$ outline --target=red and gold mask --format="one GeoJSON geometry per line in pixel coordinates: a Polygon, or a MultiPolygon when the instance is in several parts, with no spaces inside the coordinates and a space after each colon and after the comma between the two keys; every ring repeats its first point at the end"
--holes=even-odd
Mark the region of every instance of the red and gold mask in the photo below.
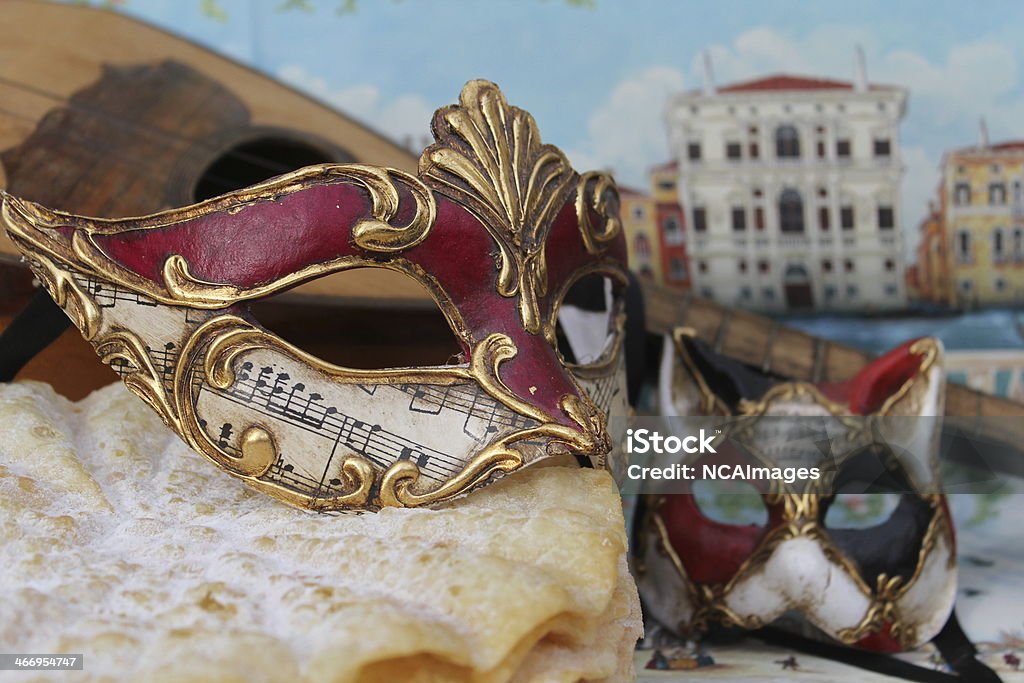
{"type": "Polygon", "coordinates": [[[558,148],[542,144],[531,115],[509,105],[494,84],[474,80],[463,89],[459,104],[438,110],[431,122],[436,142],[421,155],[418,177],[395,170],[361,165],[326,165],[310,167],[194,205],[139,218],[104,220],[64,214],[5,194],[3,224],[43,284],[108,364],[193,449],[251,486],[291,504],[317,510],[376,510],[383,506],[419,506],[445,501],[552,456],[571,454],[583,463],[603,468],[610,448],[606,417],[625,406],[622,348],[625,254],[615,185],[601,173],[576,174],[558,148]],[[461,356],[447,365],[366,370],[337,366],[312,356],[259,325],[248,304],[333,272],[355,268],[386,268],[410,275],[429,291],[459,341],[461,356]],[[555,336],[566,293],[580,279],[594,274],[607,277],[599,334],[582,329],[595,320],[588,312],[562,318],[565,337],[590,349],[574,348],[572,363],[560,352],[555,336]]]}

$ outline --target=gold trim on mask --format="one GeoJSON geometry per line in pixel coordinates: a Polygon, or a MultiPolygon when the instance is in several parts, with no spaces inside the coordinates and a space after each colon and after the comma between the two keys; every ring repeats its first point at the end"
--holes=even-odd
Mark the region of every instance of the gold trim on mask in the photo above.
{"type": "Polygon", "coordinates": [[[525,329],[535,335],[543,330],[539,299],[549,293],[545,246],[550,227],[570,192],[575,174],[564,154],[554,146],[542,144],[534,119],[529,113],[509,105],[496,85],[478,79],[468,83],[461,92],[459,104],[437,110],[432,123],[436,143],[427,148],[420,157],[419,172],[425,183],[469,209],[481,222],[494,240],[498,250],[497,292],[504,297],[518,296],[520,318],[525,329]]]}
{"type": "Polygon", "coordinates": [[[687,590],[693,610],[689,621],[676,626],[682,635],[704,632],[713,621],[750,630],[765,626],[763,620],[753,615],[745,617],[736,614],[726,603],[727,597],[740,582],[761,571],[781,543],[794,538],[808,538],[817,542],[827,560],[840,566],[870,603],[860,623],[854,627],[838,630],[834,637],[850,646],[867,636],[880,631],[889,622],[891,635],[905,648],[918,644],[916,627],[903,619],[896,604],[916,583],[923,571],[926,558],[935,548],[939,534],[943,535],[950,550],[947,567],[956,566],[950,521],[938,495],[932,494],[924,496],[932,508],[932,516],[921,543],[915,568],[910,577],[877,575],[874,589],[864,580],[855,564],[827,537],[827,530],[817,521],[819,494],[779,494],[774,501],[784,503],[784,523],[771,530],[761,541],[754,553],[743,561],[731,579],[725,584],[697,586],[689,577],[669,538],[667,527],[659,512],[665,497],[659,498],[652,510],[647,513],[641,536],[654,536],[656,550],[669,558],[687,590]]]}
{"type": "MultiPolygon", "coordinates": [[[[59,212],[0,192],[2,222],[54,299],[66,310],[106,363],[115,365],[129,389],[147,403],[189,446],[248,485],[295,506],[324,511],[433,504],[456,497],[489,479],[528,465],[524,442],[546,440],[547,456],[573,450],[600,463],[610,446],[604,420],[572,374],[610,372],[621,356],[624,319],[621,301],[611,323],[616,337],[607,356],[594,366],[567,366],[567,376],[583,397],[563,395],[558,406],[574,424],[568,425],[516,396],[501,380],[498,367],[519,352],[510,337],[498,333],[476,340],[439,283],[422,268],[399,255],[426,239],[437,217],[434,190],[451,198],[478,218],[498,246],[496,288],[500,296],[516,297],[524,329],[552,340],[560,299],[542,310],[540,302],[549,293],[545,245],[552,224],[579,178],[557,147],[542,145],[532,116],[508,104],[494,84],[473,80],[461,91],[460,104],[440,110],[432,122],[438,142],[423,152],[419,179],[397,170],[352,164],[312,166],[191,206],[130,219],[92,219],[59,212]],[[447,386],[471,382],[504,407],[525,419],[526,428],[517,424],[470,457],[461,471],[438,485],[423,477],[417,464],[402,459],[381,470],[359,454],[340,460],[340,494],[327,497],[298,491],[268,478],[280,455],[274,429],[257,421],[240,427],[239,446],[228,451],[208,435],[197,414],[200,385],[224,391],[234,386],[237,362],[256,349],[283,354],[337,384],[417,384],[447,386]],[[97,236],[166,228],[210,214],[242,211],[258,202],[273,201],[313,185],[348,183],[368,193],[372,216],[354,225],[351,234],[355,246],[387,257],[347,256],[306,267],[277,280],[248,287],[208,281],[193,273],[183,255],[171,254],[160,267],[161,282],[150,281],[113,260],[101,249],[97,236]],[[468,353],[467,364],[367,371],[328,364],[235,314],[232,305],[267,296],[329,273],[363,266],[388,268],[411,276],[428,288],[468,353]],[[159,305],[204,311],[187,324],[176,361],[161,373],[141,336],[105,321],[97,304],[74,275],[122,287],[159,305]],[[415,202],[415,215],[404,225],[393,225],[403,196],[415,202]]],[[[604,227],[581,226],[587,249],[598,248],[621,233],[616,217],[607,215],[611,179],[587,174],[580,189],[596,176],[594,208],[607,218],[604,227]]],[[[600,270],[626,283],[623,265],[608,257],[580,272],[600,270]]]]}

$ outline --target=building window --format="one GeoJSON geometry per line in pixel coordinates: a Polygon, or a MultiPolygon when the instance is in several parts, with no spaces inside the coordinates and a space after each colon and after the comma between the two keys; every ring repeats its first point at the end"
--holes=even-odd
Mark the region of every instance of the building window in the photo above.
{"type": "Polygon", "coordinates": [[[767,301],[771,301],[775,299],[775,292],[774,288],[770,287],[764,287],[762,290],[762,297],[767,301]]]}
{"type": "Polygon", "coordinates": [[[856,284],[849,284],[846,288],[846,294],[847,298],[852,299],[857,297],[859,293],[859,290],[856,284]]]}
{"type": "Polygon", "coordinates": [[[770,269],[770,261],[762,259],[758,261],[758,271],[763,274],[769,273],[770,269]]]}
{"type": "Polygon", "coordinates": [[[702,274],[706,274],[708,271],[707,261],[701,260],[698,263],[698,271],[702,274]]]}
{"type": "Polygon", "coordinates": [[[751,142],[748,147],[749,151],[748,154],[751,159],[759,159],[759,145],[755,142],[751,142]]]}
{"type": "Polygon", "coordinates": [[[704,287],[700,289],[702,298],[709,299],[713,299],[714,294],[712,288],[708,287],[704,287]]]}
{"type": "Polygon", "coordinates": [[[744,207],[736,207],[734,206],[731,211],[732,221],[732,229],[737,232],[746,230],[746,212],[744,207]]]}
{"type": "Polygon", "coordinates": [[[762,231],[765,229],[765,221],[764,210],[762,206],[757,206],[754,210],[754,225],[757,230],[762,231]]]}
{"type": "Polygon", "coordinates": [[[849,139],[840,139],[836,141],[836,156],[840,159],[849,159],[851,155],[851,144],[849,139]]]}
{"type": "Polygon", "coordinates": [[[738,262],[738,269],[740,273],[746,273],[748,269],[748,265],[746,259],[740,259],[738,262]]]}
{"type": "Polygon", "coordinates": [[[779,222],[781,231],[785,233],[804,233],[804,216],[802,198],[798,191],[789,187],[781,193],[779,201],[779,222]]]}
{"type": "Polygon", "coordinates": [[[1015,228],[1013,235],[1013,246],[1014,258],[1018,260],[1024,258],[1024,231],[1020,228],[1015,228]]]}
{"type": "Polygon", "coordinates": [[[819,139],[816,144],[816,151],[818,159],[824,159],[826,155],[826,145],[824,140],[819,139]]]}
{"type": "Polygon", "coordinates": [[[702,207],[697,207],[693,209],[694,217],[694,223],[693,227],[696,232],[702,233],[707,231],[706,214],[706,209],[702,207]]]}
{"type": "Polygon", "coordinates": [[[671,278],[676,281],[686,280],[686,272],[683,260],[677,257],[670,258],[670,270],[671,278]]]}
{"type": "Polygon", "coordinates": [[[891,145],[890,140],[886,138],[887,139],[874,139],[874,157],[891,157],[891,145]]]}
{"type": "Polygon", "coordinates": [[[1001,277],[997,277],[994,281],[994,285],[996,290],[1000,292],[1005,291],[1006,287],[1006,283],[1005,279],[1001,277]]]}
{"type": "Polygon", "coordinates": [[[991,183],[988,190],[988,199],[990,205],[1006,205],[1006,189],[1005,184],[1001,182],[991,183]]]}
{"type": "Polygon", "coordinates": [[[963,280],[959,282],[960,290],[964,293],[969,293],[973,289],[973,285],[972,281],[968,280],[963,280]]]}
{"type": "Polygon", "coordinates": [[[893,272],[895,269],[895,261],[891,258],[885,260],[884,265],[886,272],[893,272]]]}
{"type": "Polygon", "coordinates": [[[831,259],[823,259],[821,263],[821,268],[824,273],[831,273],[833,269],[833,264],[831,259]]]}
{"type": "Polygon", "coordinates": [[[854,210],[853,206],[848,205],[841,207],[840,211],[841,227],[844,230],[852,230],[854,227],[854,210]]]}
{"type": "Polygon", "coordinates": [[[964,206],[971,204],[971,189],[969,183],[964,182],[960,182],[955,184],[954,195],[954,204],[964,206]]]}
{"type": "Polygon", "coordinates": [[[645,219],[646,213],[644,207],[640,205],[633,207],[632,214],[634,219],[639,221],[645,219]]]}
{"type": "Polygon", "coordinates": [[[649,265],[645,264],[640,267],[639,272],[640,276],[647,279],[653,279],[653,271],[649,265]]]}
{"type": "Polygon", "coordinates": [[[688,159],[692,161],[701,161],[701,147],[700,143],[696,142],[690,142],[687,147],[687,151],[688,159]]]}
{"type": "Polygon", "coordinates": [[[898,294],[898,288],[896,284],[890,283],[885,286],[885,293],[887,296],[894,297],[898,294]]]}
{"type": "Polygon", "coordinates": [[[778,127],[775,132],[776,148],[776,156],[779,158],[799,158],[800,154],[799,136],[795,127],[787,124],[778,127]]]}
{"type": "Polygon", "coordinates": [[[993,232],[992,236],[993,252],[993,262],[1000,262],[1004,260],[1005,256],[1005,244],[1004,231],[1002,227],[996,227],[993,232]]]}
{"type": "Polygon", "coordinates": [[[848,258],[844,260],[844,269],[846,273],[851,273],[855,270],[855,265],[853,260],[848,258]]]}
{"type": "Polygon", "coordinates": [[[894,212],[892,206],[878,206],[878,228],[888,230],[894,228],[894,212]]]}
{"type": "Polygon", "coordinates": [[[823,231],[828,231],[830,227],[830,213],[828,207],[822,205],[818,210],[818,218],[819,228],[823,231]]]}
{"type": "Polygon", "coordinates": [[[657,182],[658,190],[669,191],[674,191],[676,187],[675,180],[671,179],[664,179],[657,182]]]}
{"type": "Polygon", "coordinates": [[[835,285],[829,284],[824,286],[824,293],[826,300],[835,300],[837,293],[837,289],[835,285]]]}
{"type": "Polygon", "coordinates": [[[634,246],[637,257],[648,259],[650,255],[650,245],[648,237],[643,234],[639,234],[635,237],[634,246]]]}
{"type": "Polygon", "coordinates": [[[744,301],[749,301],[752,297],[752,289],[748,286],[743,286],[740,290],[740,299],[744,301]]]}
{"type": "Polygon", "coordinates": [[[741,159],[741,144],[738,142],[729,142],[726,146],[726,157],[731,160],[737,160],[741,159]]]}
{"type": "Polygon", "coordinates": [[[958,262],[963,263],[968,263],[971,259],[971,234],[966,230],[961,230],[957,232],[956,243],[956,257],[958,262]]]}
{"type": "Polygon", "coordinates": [[[683,237],[679,219],[674,215],[669,215],[664,218],[662,225],[665,243],[674,245],[683,243],[683,237]]]}

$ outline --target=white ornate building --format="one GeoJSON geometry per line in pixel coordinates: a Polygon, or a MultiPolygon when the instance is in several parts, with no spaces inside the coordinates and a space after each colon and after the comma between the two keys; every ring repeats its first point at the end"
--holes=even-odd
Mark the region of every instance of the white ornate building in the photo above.
{"type": "Polygon", "coordinates": [[[906,91],[899,87],[868,85],[861,57],[854,83],[780,74],[716,88],[706,60],[704,88],[672,97],[666,115],[673,157],[678,160],[680,197],[688,218],[687,243],[693,291],[727,305],[772,311],[894,309],[905,305],[904,264],[900,204],[901,165],[898,125],[905,111],[906,91]]]}

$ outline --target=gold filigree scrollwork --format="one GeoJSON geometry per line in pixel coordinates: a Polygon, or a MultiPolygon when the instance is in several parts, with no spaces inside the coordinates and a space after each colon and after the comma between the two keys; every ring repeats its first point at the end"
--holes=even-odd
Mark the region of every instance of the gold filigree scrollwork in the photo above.
{"type": "Polygon", "coordinates": [[[563,396],[560,406],[580,428],[576,429],[555,422],[542,410],[518,398],[502,381],[499,374],[499,366],[517,355],[516,346],[506,334],[494,333],[475,346],[470,361],[470,372],[483,389],[496,400],[516,411],[539,422],[537,426],[517,431],[499,438],[474,456],[460,473],[437,488],[429,491],[416,491],[415,485],[420,479],[419,469],[413,462],[401,461],[391,464],[381,479],[380,502],[386,506],[415,506],[432,504],[456,496],[497,473],[509,473],[524,465],[523,455],[514,448],[514,444],[534,439],[549,438],[583,454],[593,454],[609,448],[609,438],[602,418],[591,405],[572,395],[563,396]]]}
{"type": "Polygon", "coordinates": [[[136,334],[125,330],[114,330],[95,343],[95,349],[103,362],[110,366],[119,361],[122,366],[122,379],[127,388],[153,409],[169,427],[177,430],[179,423],[176,412],[168,399],[168,394],[160,374],[156,369],[145,346],[136,334]]]}
{"type": "Polygon", "coordinates": [[[70,272],[61,269],[47,258],[36,253],[30,260],[34,271],[47,291],[53,299],[69,316],[87,341],[93,340],[100,328],[100,311],[95,302],[86,294],[70,272]]]}
{"type": "Polygon", "coordinates": [[[451,384],[475,379],[493,398],[539,424],[500,437],[472,457],[461,473],[428,491],[417,486],[422,476],[417,464],[400,459],[379,474],[380,489],[375,506],[417,506],[433,504],[459,495],[496,474],[512,472],[525,465],[524,455],[514,447],[517,443],[545,437],[587,454],[608,446],[602,418],[573,396],[564,398],[560,407],[579,425],[579,429],[557,423],[543,411],[517,398],[499,378],[499,365],[516,356],[516,347],[508,336],[495,333],[475,346],[469,366],[406,369],[401,372],[341,368],[324,363],[237,316],[227,314],[211,319],[198,328],[183,350],[174,379],[174,400],[181,417],[181,431],[189,445],[232,473],[245,478],[249,485],[294,505],[320,510],[367,506],[378,472],[366,459],[352,455],[342,463],[342,483],[347,493],[329,499],[294,491],[262,478],[279,454],[269,430],[257,424],[247,427],[241,439],[241,456],[231,455],[211,440],[199,423],[194,396],[195,378],[201,376],[213,389],[228,390],[236,381],[234,365],[248,351],[267,348],[289,356],[343,383],[382,382],[451,384]]]}
{"type": "Polygon", "coordinates": [[[581,234],[585,247],[589,253],[596,255],[607,249],[608,245],[618,237],[622,230],[622,224],[619,212],[620,208],[619,194],[615,183],[608,174],[597,172],[589,172],[582,175],[577,183],[576,210],[581,234]],[[602,225],[594,225],[589,218],[591,209],[603,220],[602,225]]]}
{"type": "MultiPolygon", "coordinates": [[[[436,219],[436,204],[430,190],[415,177],[397,170],[360,165],[324,166],[330,178],[341,178],[364,187],[370,195],[373,218],[360,221],[352,229],[352,241],[367,252],[395,253],[414,247],[426,238],[436,219]],[[413,218],[405,226],[395,226],[390,223],[398,212],[400,198],[398,184],[407,188],[414,200],[416,208],[413,218]]],[[[172,255],[165,261],[162,273],[165,289],[176,302],[196,306],[220,308],[244,300],[262,297],[290,287],[314,277],[351,266],[348,259],[339,259],[333,262],[308,266],[264,285],[245,288],[205,281],[193,275],[189,270],[187,262],[179,255],[172,255]]],[[[85,259],[97,257],[95,245],[76,245],[76,249],[85,259]]]]}
{"type": "Polygon", "coordinates": [[[420,159],[420,175],[428,185],[464,205],[480,219],[498,247],[497,292],[504,297],[518,296],[518,308],[523,325],[528,332],[536,335],[542,328],[539,299],[547,294],[548,286],[545,244],[551,224],[565,202],[575,174],[564,154],[554,146],[542,144],[535,122],[530,114],[509,105],[497,86],[487,81],[477,80],[468,83],[461,92],[459,104],[441,109],[434,116],[432,126],[437,142],[425,150],[420,159]]]}
{"type": "Polygon", "coordinates": [[[162,285],[136,274],[108,256],[97,243],[93,236],[131,231],[160,229],[220,211],[239,212],[258,202],[275,200],[316,184],[347,183],[363,187],[369,195],[372,216],[357,223],[352,229],[352,239],[355,245],[369,252],[394,253],[414,247],[426,238],[436,219],[436,204],[430,190],[417,178],[401,171],[353,164],[311,166],[276,178],[269,181],[188,207],[170,210],[139,219],[114,220],[85,218],[51,210],[29,201],[3,195],[3,219],[11,236],[33,254],[43,254],[74,265],[76,269],[108,279],[166,304],[209,309],[223,308],[238,302],[270,295],[315,277],[360,265],[368,259],[359,257],[342,257],[326,263],[313,264],[272,282],[251,287],[243,287],[203,280],[190,272],[186,261],[179,255],[170,255],[162,267],[162,285]],[[406,225],[391,225],[400,208],[400,187],[405,188],[415,203],[415,214],[406,225]],[[53,230],[71,227],[70,247],[51,237],[53,230]]]}
{"type": "Polygon", "coordinates": [[[180,434],[192,448],[226,470],[242,478],[252,487],[295,506],[324,511],[364,506],[368,503],[375,474],[370,463],[360,457],[349,457],[342,461],[340,477],[346,492],[333,496],[316,496],[296,491],[263,478],[280,455],[271,430],[260,424],[248,425],[242,433],[239,456],[228,453],[211,439],[201,425],[196,410],[195,390],[197,373],[215,388],[227,389],[236,381],[231,362],[247,350],[272,346],[273,335],[254,327],[245,320],[233,315],[223,315],[211,319],[199,327],[182,350],[173,380],[174,404],[180,416],[180,434]]]}

